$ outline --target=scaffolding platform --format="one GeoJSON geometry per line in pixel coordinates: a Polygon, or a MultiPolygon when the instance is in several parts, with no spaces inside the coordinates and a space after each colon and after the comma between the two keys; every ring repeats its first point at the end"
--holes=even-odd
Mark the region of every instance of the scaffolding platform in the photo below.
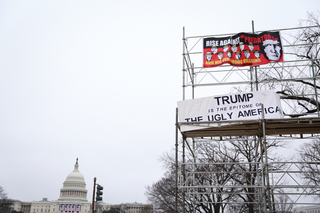
{"type": "MultiPolygon", "coordinates": [[[[230,121],[208,122],[180,122],[177,126],[185,126],[199,128],[199,129],[181,132],[183,136],[189,138],[200,137],[235,136],[255,136],[261,134],[262,126],[261,128],[262,120],[243,120],[239,121],[230,121]]],[[[310,134],[315,134],[320,133],[320,117],[310,117],[306,118],[295,118],[273,119],[265,119],[265,135],[273,135],[310,134]]]]}

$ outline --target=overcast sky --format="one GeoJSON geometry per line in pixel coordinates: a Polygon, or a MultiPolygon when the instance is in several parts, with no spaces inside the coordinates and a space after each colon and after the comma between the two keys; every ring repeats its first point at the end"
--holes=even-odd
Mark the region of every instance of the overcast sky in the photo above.
{"type": "Polygon", "coordinates": [[[88,192],[87,200],[92,201],[93,178],[97,176],[97,182],[104,186],[103,202],[115,204],[130,202],[146,203],[145,186],[150,185],[160,179],[164,172],[159,158],[162,154],[173,150],[175,141],[175,114],[176,102],[182,99],[182,27],[186,26],[186,36],[247,32],[251,32],[253,19],[256,31],[298,27],[299,20],[307,17],[307,12],[316,12],[320,5],[319,0],[256,1],[162,0],[153,1],[141,0],[94,0],[90,1],[72,0],[0,0],[0,184],[5,190],[10,198],[26,201],[38,201],[45,197],[51,200],[57,200],[66,177],[73,170],[76,158],[79,158],[79,170],[85,176],[88,192]]]}

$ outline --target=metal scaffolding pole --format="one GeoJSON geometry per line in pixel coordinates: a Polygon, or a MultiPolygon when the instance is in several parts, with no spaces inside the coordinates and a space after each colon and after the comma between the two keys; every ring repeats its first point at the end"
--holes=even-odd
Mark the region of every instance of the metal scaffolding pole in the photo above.
{"type": "Polygon", "coordinates": [[[178,158],[179,145],[178,142],[178,133],[179,129],[178,124],[178,108],[176,108],[176,122],[175,141],[175,165],[176,169],[175,174],[175,182],[176,180],[175,187],[175,213],[178,213],[178,167],[179,169],[178,161],[179,163],[178,158]]]}
{"type": "MultiPolygon", "coordinates": [[[[182,164],[183,162],[182,171],[183,181],[185,184],[186,180],[185,165],[186,161],[185,160],[185,148],[186,138],[183,136],[182,154],[182,164]]],[[[185,188],[183,188],[182,191],[182,211],[183,213],[187,212],[185,210],[185,201],[186,203],[185,196],[185,188]]]]}

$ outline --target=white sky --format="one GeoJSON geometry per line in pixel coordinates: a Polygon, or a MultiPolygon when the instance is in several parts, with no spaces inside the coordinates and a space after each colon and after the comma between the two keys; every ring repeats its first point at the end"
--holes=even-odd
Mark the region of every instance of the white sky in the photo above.
{"type": "Polygon", "coordinates": [[[72,0],[0,0],[0,179],[0,184],[5,190],[10,198],[26,201],[41,200],[44,196],[50,200],[57,200],[65,178],[73,169],[76,158],[79,158],[79,170],[85,176],[88,192],[88,201],[92,200],[93,177],[97,177],[98,183],[104,186],[103,202],[115,204],[129,202],[146,202],[145,186],[150,185],[162,177],[164,170],[158,158],[165,152],[173,150],[175,141],[175,114],[176,102],[182,99],[181,78],[182,60],[182,27],[186,26],[186,35],[209,35],[227,33],[251,32],[251,21],[255,20],[255,31],[289,28],[298,26],[299,20],[307,17],[307,12],[316,12],[320,5],[318,0],[255,1],[163,0],[153,1],[131,0],[96,0],[90,1],[72,0]]]}

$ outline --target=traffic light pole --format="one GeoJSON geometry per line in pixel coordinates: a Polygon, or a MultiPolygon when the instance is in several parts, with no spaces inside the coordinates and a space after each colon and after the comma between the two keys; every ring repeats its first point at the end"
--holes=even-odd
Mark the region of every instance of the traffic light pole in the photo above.
{"type": "Polygon", "coordinates": [[[94,177],[93,195],[92,203],[91,208],[92,212],[90,213],[95,213],[95,200],[97,205],[98,205],[98,201],[102,201],[102,197],[103,191],[102,193],[103,188],[104,187],[98,184],[96,184],[96,179],[98,178],[94,177]],[[96,193],[96,189],[97,187],[97,191],[96,193]],[[96,198],[95,196],[96,194],[96,198]]]}
{"type": "Polygon", "coordinates": [[[91,210],[92,208],[92,213],[94,213],[94,207],[95,195],[96,181],[96,177],[94,177],[94,181],[93,192],[92,207],[91,210]]]}

